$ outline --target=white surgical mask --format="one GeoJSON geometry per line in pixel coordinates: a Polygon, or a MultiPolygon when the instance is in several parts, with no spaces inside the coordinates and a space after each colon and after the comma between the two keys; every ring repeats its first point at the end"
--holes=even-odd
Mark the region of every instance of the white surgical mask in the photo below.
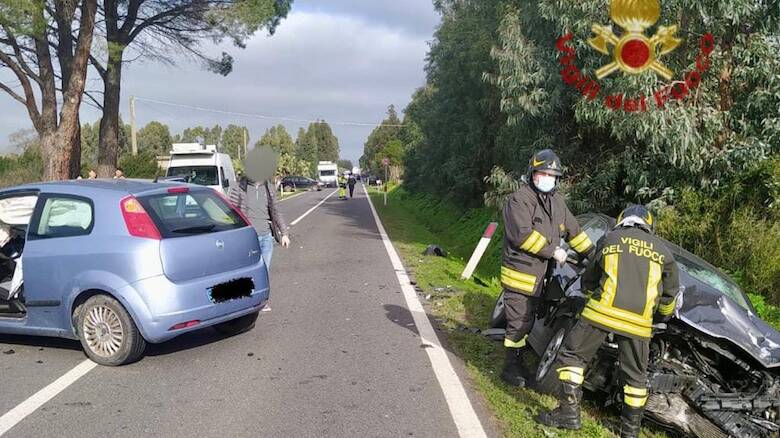
{"type": "Polygon", "coordinates": [[[534,182],[538,190],[542,192],[547,193],[551,192],[555,187],[557,178],[553,176],[540,176],[537,178],[538,182],[534,182]]]}

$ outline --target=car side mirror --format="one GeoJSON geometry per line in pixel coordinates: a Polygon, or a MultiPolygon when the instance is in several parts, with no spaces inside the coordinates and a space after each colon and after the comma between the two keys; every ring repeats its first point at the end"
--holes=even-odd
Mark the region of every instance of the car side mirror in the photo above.
{"type": "Polygon", "coordinates": [[[222,185],[224,188],[228,188],[230,184],[229,185],[229,181],[227,178],[223,180],[222,185]]]}

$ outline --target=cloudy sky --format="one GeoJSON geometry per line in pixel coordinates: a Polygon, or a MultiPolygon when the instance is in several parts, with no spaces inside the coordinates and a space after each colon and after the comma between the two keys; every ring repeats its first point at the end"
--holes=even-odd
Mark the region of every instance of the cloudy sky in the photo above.
{"type": "MultiPolygon", "coordinates": [[[[226,78],[204,71],[199,66],[180,60],[176,67],[149,62],[134,62],[124,71],[122,113],[127,122],[129,95],[160,101],[230,112],[308,120],[322,118],[330,122],[339,139],[343,158],[357,160],[362,153],[363,144],[372,127],[345,125],[338,122],[381,122],[388,105],[393,104],[400,110],[407,104],[413,91],[424,83],[424,58],[439,18],[428,0],[296,0],[291,13],[271,38],[265,33],[256,35],[243,50],[227,45],[216,50],[229,52],[235,57],[234,71],[226,78]]],[[[189,126],[237,123],[248,126],[253,144],[269,126],[277,124],[279,120],[207,112],[139,100],[136,109],[139,127],[154,119],[168,124],[174,134],[189,126]]],[[[7,144],[8,134],[30,126],[25,109],[5,94],[0,93],[0,148],[7,144]]],[[[82,111],[83,122],[99,119],[98,111],[85,105],[82,111]]],[[[294,138],[299,127],[308,123],[283,121],[294,138]]],[[[99,84],[93,82],[88,88],[99,88],[99,84]]]]}

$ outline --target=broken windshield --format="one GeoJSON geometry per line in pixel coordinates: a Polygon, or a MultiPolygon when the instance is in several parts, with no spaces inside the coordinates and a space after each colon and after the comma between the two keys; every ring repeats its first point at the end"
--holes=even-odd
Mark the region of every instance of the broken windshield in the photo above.
{"type": "Polygon", "coordinates": [[[711,267],[686,255],[679,254],[675,257],[680,270],[684,271],[696,280],[717,290],[731,299],[746,310],[751,310],[744,292],[734,282],[711,267]]]}

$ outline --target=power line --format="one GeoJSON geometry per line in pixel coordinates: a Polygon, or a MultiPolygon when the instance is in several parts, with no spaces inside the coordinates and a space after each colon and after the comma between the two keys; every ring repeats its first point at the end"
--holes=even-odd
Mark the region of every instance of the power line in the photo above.
{"type": "MultiPolygon", "coordinates": [[[[310,123],[319,123],[323,120],[313,120],[309,119],[256,114],[229,111],[190,105],[176,103],[135,96],[136,101],[142,101],[164,105],[195,110],[227,115],[268,120],[277,120],[293,122],[310,123]]],[[[403,127],[403,124],[388,124],[364,122],[342,121],[328,121],[327,123],[331,125],[350,126],[376,126],[399,127],[403,127]]]]}

